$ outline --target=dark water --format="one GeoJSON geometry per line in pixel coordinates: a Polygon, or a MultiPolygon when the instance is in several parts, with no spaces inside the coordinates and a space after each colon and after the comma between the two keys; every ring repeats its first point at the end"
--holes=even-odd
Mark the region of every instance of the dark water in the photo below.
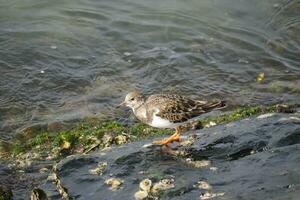
{"type": "Polygon", "coordinates": [[[282,102],[299,102],[300,86],[300,0],[272,0],[266,1],[252,0],[193,0],[181,1],[167,0],[163,1],[129,0],[84,0],[70,1],[46,0],[36,1],[11,0],[0,2],[0,137],[6,139],[14,135],[16,129],[35,123],[42,123],[59,120],[77,119],[87,115],[96,115],[100,117],[113,117],[119,115],[114,107],[129,90],[139,88],[148,94],[161,91],[175,91],[181,94],[208,98],[219,97],[230,100],[233,105],[282,102]],[[256,82],[257,74],[264,72],[266,79],[260,83],[256,82]]]}

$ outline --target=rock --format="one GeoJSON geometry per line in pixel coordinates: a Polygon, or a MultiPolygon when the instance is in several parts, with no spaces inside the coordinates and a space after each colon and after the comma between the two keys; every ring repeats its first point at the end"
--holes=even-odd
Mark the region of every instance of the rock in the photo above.
{"type": "MultiPolygon", "coordinates": [[[[190,132],[196,136],[193,142],[186,146],[178,146],[171,151],[166,151],[161,147],[156,145],[144,146],[146,144],[151,143],[154,139],[129,143],[84,155],[77,155],[63,159],[58,163],[56,172],[62,185],[66,188],[71,197],[80,197],[80,199],[111,199],[118,200],[134,198],[183,200],[192,199],[292,199],[298,196],[299,192],[300,179],[290,177],[300,177],[300,173],[298,169],[300,165],[300,125],[299,121],[300,113],[276,113],[267,117],[259,118],[255,117],[230,123],[231,125],[224,124],[190,132]],[[96,176],[88,172],[93,169],[101,162],[108,162],[109,166],[101,176],[96,176]],[[150,187],[140,187],[140,181],[151,180],[152,186],[149,192],[145,191],[150,187]],[[170,153],[176,151],[185,151],[189,153],[181,156],[170,153]],[[114,185],[119,190],[108,189],[114,185]]],[[[37,185],[49,194],[53,191],[53,185],[37,185]]],[[[61,199],[54,195],[50,198],[56,200],[61,199]]]]}
{"type": "Polygon", "coordinates": [[[4,185],[0,185],[0,199],[3,200],[12,200],[13,198],[13,196],[12,191],[10,187],[4,185]]]}

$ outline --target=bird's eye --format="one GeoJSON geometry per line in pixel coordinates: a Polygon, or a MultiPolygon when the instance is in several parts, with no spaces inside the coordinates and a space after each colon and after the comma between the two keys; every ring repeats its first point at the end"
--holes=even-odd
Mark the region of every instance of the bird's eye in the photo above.
{"type": "Polygon", "coordinates": [[[132,101],[136,98],[132,98],[130,100],[132,101]]]}

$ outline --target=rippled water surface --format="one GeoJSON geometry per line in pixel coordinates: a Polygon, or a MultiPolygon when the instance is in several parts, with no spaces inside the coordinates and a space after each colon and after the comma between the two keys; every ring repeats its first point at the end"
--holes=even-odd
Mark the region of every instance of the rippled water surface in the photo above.
{"type": "Polygon", "coordinates": [[[76,119],[89,115],[95,115],[101,117],[113,117],[119,115],[114,106],[121,101],[125,93],[137,87],[148,94],[163,91],[175,91],[181,94],[209,98],[225,98],[235,105],[282,102],[299,102],[300,86],[300,1],[288,0],[251,1],[247,0],[175,0],[153,1],[139,0],[83,0],[71,1],[45,0],[41,1],[29,0],[0,1],[0,9],[0,137],[6,139],[12,136],[18,128],[37,123],[46,123],[51,121],[76,119]],[[265,73],[265,80],[256,83],[256,76],[261,73],[265,73]]]}

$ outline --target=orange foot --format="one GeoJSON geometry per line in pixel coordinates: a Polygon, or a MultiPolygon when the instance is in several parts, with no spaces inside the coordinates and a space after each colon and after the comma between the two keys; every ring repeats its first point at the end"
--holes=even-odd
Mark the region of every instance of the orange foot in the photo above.
{"type": "Polygon", "coordinates": [[[180,134],[181,132],[180,127],[176,127],[176,132],[168,138],[161,140],[154,141],[153,144],[164,145],[166,145],[175,141],[178,142],[180,142],[180,134]]]}

